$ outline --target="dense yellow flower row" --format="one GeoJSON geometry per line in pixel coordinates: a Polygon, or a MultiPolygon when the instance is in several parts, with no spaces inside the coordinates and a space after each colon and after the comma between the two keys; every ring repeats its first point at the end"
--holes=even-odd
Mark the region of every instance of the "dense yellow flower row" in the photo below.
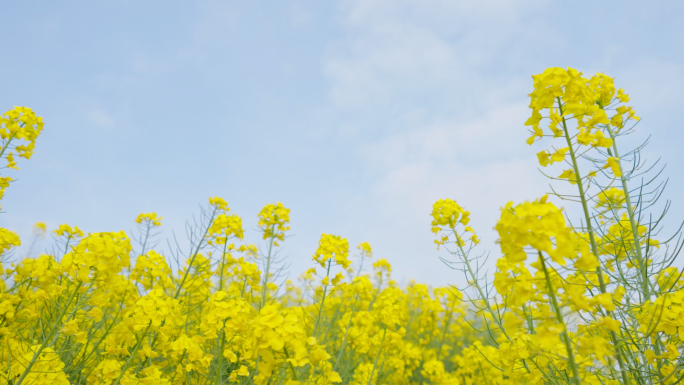
{"type": "MultiPolygon", "coordinates": [[[[7,269],[5,280],[14,284],[4,292],[0,308],[2,323],[0,357],[9,369],[0,371],[5,383],[157,384],[216,383],[293,384],[374,383],[422,383],[431,379],[447,384],[456,381],[449,371],[454,365],[452,359],[466,341],[463,303],[459,294],[447,288],[434,289],[414,283],[402,291],[389,277],[390,265],[382,259],[374,264],[375,278],[353,268],[346,239],[324,233],[313,260],[326,268],[326,276],[317,279],[302,277],[300,288],[288,281],[284,292],[271,282],[264,288],[254,247],[205,243],[210,259],[199,253],[174,274],[165,258],[153,249],[138,257],[133,267],[128,266],[131,244],[124,233],[96,233],[85,236],[66,224],[54,232],[68,253],[27,258],[7,269]],[[27,352],[20,359],[14,356],[19,347],[27,352]],[[33,332],[46,327],[47,337],[33,332]]],[[[211,230],[222,216],[217,214],[207,228],[205,239],[215,239],[211,230]]],[[[373,254],[368,243],[360,244],[361,259],[373,254]]],[[[159,227],[155,214],[144,214],[140,219],[159,227]]],[[[234,233],[223,239],[224,243],[240,240],[234,233]]]]}
{"type": "MultiPolygon", "coordinates": [[[[384,258],[373,262],[371,274],[362,265],[373,253],[369,243],[359,243],[357,256],[351,255],[348,239],[324,232],[312,257],[313,266],[295,282],[284,279],[278,251],[290,228],[290,210],[279,203],[266,205],[257,217],[264,246],[245,245],[242,221],[221,197],[210,198],[197,224],[189,229],[189,252],[155,250],[155,238],[164,219],[152,212],[139,215],[137,246],[125,232],[87,233],[65,224],[54,231],[57,252],[14,261],[3,272],[0,306],[0,384],[284,384],[435,384],[677,384],[684,376],[679,327],[684,326],[684,279],[672,262],[681,244],[672,246],[674,252],[659,254],[662,243],[654,239],[658,223],[645,219],[644,211],[653,200],[630,189],[631,178],[639,167],[638,149],[620,159],[617,140],[630,132],[637,118],[623,89],[616,90],[612,78],[602,74],[587,78],[574,69],[551,68],[533,77],[529,144],[547,136],[563,143],[536,154],[542,168],[563,162],[568,167],[557,178],[576,191],[570,195],[550,194],[535,200],[505,205],[495,226],[501,251],[492,280],[484,276],[478,237],[469,223],[471,213],[450,198],[433,204],[431,229],[437,237],[435,243],[457,257],[449,263],[464,273],[469,284],[461,290],[413,283],[402,287],[391,279],[391,266],[384,258]],[[550,200],[570,199],[582,208],[570,215],[550,200]],[[550,136],[540,127],[547,118],[550,136]]],[[[14,168],[13,151],[28,159],[44,124],[29,108],[15,108],[0,119],[1,155],[14,168]],[[17,139],[29,144],[14,147],[17,139]]],[[[21,241],[14,232],[0,228],[0,253],[6,258],[21,241]]],[[[0,197],[12,180],[0,177],[0,197]]],[[[45,233],[45,224],[38,225],[36,236],[45,233]]]]}

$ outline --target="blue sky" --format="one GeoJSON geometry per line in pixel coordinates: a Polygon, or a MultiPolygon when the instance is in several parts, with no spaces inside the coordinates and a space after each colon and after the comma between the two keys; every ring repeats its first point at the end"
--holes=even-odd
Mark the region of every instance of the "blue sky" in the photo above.
{"type": "Polygon", "coordinates": [[[378,257],[392,262],[396,278],[437,284],[460,283],[463,279],[440,262],[429,229],[431,204],[439,198],[453,198],[472,211],[473,223],[493,256],[497,256],[493,227],[503,204],[542,196],[549,183],[537,172],[535,149],[525,145],[531,75],[551,66],[570,66],[589,74],[605,72],[632,96],[632,104],[643,119],[635,138],[653,137],[646,154],[652,158],[662,157],[672,178],[666,197],[674,199],[670,218],[684,218],[684,202],[678,193],[684,186],[683,133],[679,116],[684,93],[684,3],[676,1],[419,1],[395,0],[244,2],[240,1],[119,1],[13,2],[3,6],[0,110],[22,105],[33,108],[47,122],[32,159],[23,163],[4,199],[0,225],[19,232],[27,243],[32,223],[45,220],[52,229],[65,222],[91,232],[132,230],[137,213],[153,211],[165,216],[164,236],[183,232],[183,225],[210,196],[222,196],[244,220],[248,241],[256,242],[256,216],[263,204],[280,201],[291,208],[292,236],[283,245],[294,275],[313,265],[310,259],[322,232],[346,236],[352,245],[368,240],[378,257]]]}

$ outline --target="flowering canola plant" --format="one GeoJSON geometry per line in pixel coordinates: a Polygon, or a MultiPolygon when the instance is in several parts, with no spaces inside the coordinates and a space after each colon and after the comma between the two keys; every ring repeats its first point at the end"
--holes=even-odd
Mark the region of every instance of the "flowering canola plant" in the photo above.
{"type": "Polygon", "coordinates": [[[437,201],[433,210],[433,231],[438,235],[437,244],[446,246],[455,258],[452,262],[462,270],[469,282],[471,310],[476,314],[472,323],[487,331],[486,339],[464,350],[462,357],[472,353],[468,350],[476,346],[481,361],[471,375],[472,382],[570,384],[677,384],[684,378],[682,351],[684,347],[678,333],[682,320],[680,306],[684,290],[681,271],[672,265],[683,244],[674,237],[662,242],[655,239],[661,229],[661,221],[669,205],[654,218],[649,212],[662,192],[663,184],[653,184],[657,177],[641,179],[653,166],[646,167],[640,155],[643,145],[621,155],[618,144],[622,137],[632,133],[639,118],[627,103],[630,99],[623,89],[616,89],[612,78],[600,73],[588,78],[573,68],[550,68],[533,77],[533,90],[530,96],[531,117],[524,123],[531,128],[527,144],[545,143],[548,148],[537,153],[538,164],[544,169],[558,163],[565,166],[560,174],[542,172],[559,185],[552,185],[552,193],[531,201],[505,204],[495,228],[501,252],[492,281],[480,274],[483,264],[476,251],[477,240],[466,222],[456,220],[467,212],[451,199],[437,201]],[[574,211],[561,209],[552,200],[566,201],[574,211]]]}
{"type": "MultiPolygon", "coordinates": [[[[442,199],[433,204],[431,228],[438,248],[446,248],[455,258],[446,262],[466,275],[468,287],[433,287],[413,282],[402,287],[391,278],[392,267],[386,259],[373,260],[372,246],[365,241],[352,250],[346,237],[324,233],[313,251],[310,268],[294,282],[285,278],[280,250],[290,231],[290,210],[281,203],[267,204],[257,216],[262,245],[245,244],[242,220],[221,197],[211,197],[195,222],[188,225],[189,248],[164,251],[157,246],[164,218],[152,212],[136,217],[137,233],[113,232],[87,233],[65,223],[54,230],[54,252],[15,259],[14,249],[22,244],[18,234],[0,227],[0,251],[3,263],[0,304],[0,384],[257,384],[262,385],[335,384],[437,384],[677,384],[684,376],[679,327],[684,325],[684,279],[672,263],[682,245],[671,239],[656,241],[661,218],[645,215],[660,194],[662,185],[634,184],[643,171],[638,148],[621,155],[618,151],[619,138],[630,133],[639,119],[628,105],[629,96],[604,74],[587,77],[574,69],[550,68],[533,78],[528,145],[548,144],[536,157],[543,170],[564,164],[552,193],[530,201],[506,204],[495,227],[501,252],[492,277],[484,276],[480,239],[470,224],[470,212],[452,199],[442,199]],[[569,202],[568,210],[557,206],[558,202],[569,202]]],[[[18,168],[14,155],[29,159],[44,122],[26,107],[17,107],[0,118],[1,156],[8,168],[18,168]]],[[[0,198],[14,180],[0,176],[0,198]]],[[[43,237],[48,226],[38,222],[33,236],[43,237]]]]}

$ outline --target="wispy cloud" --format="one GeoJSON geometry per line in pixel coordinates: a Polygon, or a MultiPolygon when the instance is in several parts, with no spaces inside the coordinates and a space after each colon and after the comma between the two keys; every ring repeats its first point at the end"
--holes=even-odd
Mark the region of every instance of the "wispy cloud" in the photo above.
{"type": "Polygon", "coordinates": [[[87,112],[87,117],[90,123],[97,128],[102,129],[110,129],[114,127],[115,123],[114,118],[110,114],[105,111],[101,109],[94,109],[87,112]]]}
{"type": "Polygon", "coordinates": [[[392,259],[399,276],[442,283],[454,282],[454,276],[437,258],[429,228],[429,213],[434,202],[441,198],[455,199],[470,209],[487,247],[496,250],[492,228],[499,214],[498,208],[509,200],[531,199],[545,191],[535,166],[533,153],[525,143],[526,95],[528,84],[515,76],[503,82],[481,64],[506,57],[492,48],[505,45],[511,36],[497,33],[489,27],[493,22],[515,34],[521,27],[521,13],[534,4],[503,2],[491,5],[468,2],[427,2],[418,7],[411,2],[395,1],[352,1],[345,4],[342,20],[348,31],[344,37],[333,43],[325,69],[329,80],[331,102],[343,117],[352,114],[366,129],[359,137],[356,153],[371,181],[367,190],[375,213],[364,227],[375,234],[376,247],[392,259]]]}

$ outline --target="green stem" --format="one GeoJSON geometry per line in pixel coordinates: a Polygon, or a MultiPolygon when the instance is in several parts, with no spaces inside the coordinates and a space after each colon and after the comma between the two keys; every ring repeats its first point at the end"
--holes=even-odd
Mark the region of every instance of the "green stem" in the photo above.
{"type": "Polygon", "coordinates": [[[147,227],[146,231],[145,238],[141,246],[142,247],[141,254],[142,255],[144,255],[147,244],[151,230],[152,225],[150,221],[147,222],[147,227]]]}
{"type": "Polygon", "coordinates": [[[65,245],[65,249],[63,253],[63,255],[66,255],[68,253],[68,249],[70,242],[71,238],[72,240],[72,235],[68,235],[65,245]]]}
{"type": "MultiPolygon", "coordinates": [[[[328,284],[324,285],[324,290],[316,322],[314,326],[313,336],[316,337],[317,333],[317,331],[320,321],[327,293],[328,284]]],[[[328,262],[326,277],[327,278],[329,279],[329,275],[331,266],[332,259],[329,259],[328,262]]]]}
{"type": "MultiPolygon", "coordinates": [[[[617,163],[621,174],[620,179],[625,199],[626,208],[630,222],[633,239],[633,246],[641,272],[641,283],[643,295],[643,299],[642,303],[648,301],[651,296],[648,275],[648,268],[642,253],[642,250],[639,243],[638,225],[635,219],[635,214],[632,206],[630,194],[625,175],[622,169],[621,163],[615,136],[609,126],[608,131],[613,142],[613,148],[614,156],[618,159],[617,163]]],[[[657,366],[658,376],[662,382],[663,376],[661,372],[662,365],[662,361],[658,359],[657,366]]],[[[654,347],[655,354],[659,356],[661,353],[660,347],[656,340],[654,347]]]]}
{"type": "Polygon", "coordinates": [[[206,238],[206,236],[211,225],[218,210],[217,208],[214,208],[209,223],[194,252],[192,255],[182,279],[173,298],[177,299],[180,293],[190,271],[193,263],[197,256],[202,245],[206,238]]]}
{"type": "Polygon", "coordinates": [[[275,236],[273,232],[275,228],[275,225],[272,225],[271,232],[271,236],[270,238],[268,251],[266,264],[266,268],[264,273],[264,277],[262,289],[262,299],[260,308],[264,307],[266,303],[266,297],[268,290],[268,278],[269,276],[272,257],[272,251],[273,249],[275,236]]]}
{"type": "Polygon", "coordinates": [[[639,266],[642,271],[642,280],[641,284],[644,297],[642,303],[650,299],[650,289],[648,279],[648,274],[647,267],[644,260],[641,248],[639,245],[639,236],[633,208],[631,203],[631,199],[626,179],[622,171],[621,162],[619,161],[619,155],[614,134],[610,128],[607,128],[613,142],[613,149],[614,155],[618,160],[617,162],[621,173],[620,179],[625,197],[626,208],[630,222],[633,239],[633,248],[635,252],[639,266]]]}
{"type": "MultiPolygon", "coordinates": [[[[586,228],[590,241],[592,253],[599,259],[598,247],[593,229],[587,201],[574,147],[567,126],[560,97],[557,97],[558,108],[562,119],[563,130],[569,150],[575,175],[585,219],[586,228]]],[[[612,342],[616,348],[615,356],[619,364],[623,385],[629,384],[629,379],[627,375],[627,371],[625,365],[621,345],[616,333],[612,330],[610,333],[612,342]]],[[[607,293],[607,291],[601,266],[596,266],[596,272],[599,282],[599,286],[601,293],[607,293]]],[[[607,314],[612,317],[612,311],[607,314]]]]}
{"type": "Polygon", "coordinates": [[[458,235],[454,228],[453,230],[455,235],[457,235],[457,243],[467,269],[472,281],[484,303],[493,320],[508,340],[511,341],[511,339],[506,332],[501,323],[497,313],[493,310],[490,304],[489,299],[485,294],[480,285],[467,257],[462,245],[458,241],[458,235]]]}
{"type": "Polygon", "coordinates": [[[148,324],[141,337],[136,344],[128,359],[125,364],[116,380],[111,385],[118,385],[121,379],[132,362],[144,340],[144,339],[152,324],[152,320],[148,324]]]}
{"type": "MultiPolygon", "coordinates": [[[[339,351],[334,365],[333,366],[333,371],[336,370],[338,364],[345,349],[348,335],[353,319],[354,310],[352,308],[352,312],[351,312],[349,321],[346,328],[344,337],[339,351]]],[[[358,302],[358,298],[357,296],[357,300],[358,302]]]]}
{"type": "MultiPolygon", "coordinates": [[[[296,372],[296,369],[292,363],[288,361],[288,365],[291,371],[292,375],[292,380],[297,381],[298,381],[298,376],[296,372]]],[[[290,359],[290,356],[286,347],[283,348],[285,355],[288,360],[290,359]]]]}
{"type": "Polygon", "coordinates": [[[576,385],[581,385],[578,368],[574,358],[574,353],[572,349],[571,343],[560,307],[558,303],[548,270],[546,266],[545,260],[540,250],[539,252],[539,258],[546,281],[548,289],[549,296],[551,299],[556,315],[557,320],[563,328],[562,336],[568,357],[568,363],[572,370],[576,385]]]}
{"type": "Polygon", "coordinates": [[[7,148],[9,148],[9,146],[11,142],[14,138],[16,134],[12,133],[14,134],[11,134],[7,141],[0,151],[0,158],[3,156],[7,148]]]}
{"type": "MultiPolygon", "coordinates": [[[[565,117],[563,114],[563,110],[560,97],[557,97],[558,107],[562,120],[564,135],[566,139],[570,154],[578,188],[586,224],[586,228],[590,241],[592,252],[598,258],[599,254],[597,244],[593,230],[592,224],[581,175],[578,165],[577,159],[571,138],[569,134],[565,117]]],[[[600,266],[596,268],[601,292],[606,294],[606,288],[601,267],[600,266]]]]}
{"type": "Polygon", "coordinates": [[[381,354],[383,347],[387,328],[383,324],[383,335],[378,353],[375,358],[373,367],[369,378],[368,385],[372,385],[372,381],[377,363],[381,354]]]}
{"type": "Polygon", "coordinates": [[[482,374],[485,384],[485,385],[489,385],[488,381],[487,380],[486,376],[482,367],[481,363],[478,360],[478,365],[482,374]]]}
{"type": "Polygon", "coordinates": [[[450,311],[446,321],[439,346],[437,353],[437,358],[435,359],[439,360],[441,355],[442,350],[446,337],[447,331],[448,333],[448,328],[450,325],[453,314],[453,311],[450,311]]]}
{"type": "MultiPolygon", "coordinates": [[[[106,338],[112,328],[116,324],[116,320],[120,313],[122,309],[125,299],[126,294],[124,293],[118,308],[117,312],[112,319],[112,321],[98,341],[92,348],[89,353],[84,352],[84,357],[80,363],[82,367],[85,367],[88,360],[94,353],[99,353],[97,349],[105,338],[106,338]]],[[[90,370],[87,374],[82,376],[83,373],[80,368],[78,374],[78,379],[83,378],[87,378],[94,369],[94,364],[90,369],[90,370]]],[[[107,312],[102,316],[106,323],[107,312]]]]}
{"type": "Polygon", "coordinates": [[[228,238],[226,236],[226,241],[224,242],[224,246],[221,259],[221,263],[219,279],[219,286],[218,291],[222,291],[223,287],[224,276],[225,264],[225,260],[227,249],[228,238]]]}
{"type": "Polygon", "coordinates": [[[53,337],[57,335],[57,331],[62,325],[62,319],[68,310],[69,307],[73,301],[83,283],[79,281],[64,307],[59,315],[52,328],[38,349],[34,354],[31,360],[24,371],[21,376],[14,384],[16,385],[20,385],[28,374],[29,374],[31,369],[36,362],[39,356],[45,348],[52,344],[53,337]]]}
{"type": "Polygon", "coordinates": [[[221,333],[221,340],[219,349],[219,353],[217,357],[218,361],[217,368],[216,383],[217,385],[221,385],[221,380],[223,356],[224,345],[225,341],[225,333],[223,330],[221,333]]]}
{"type": "MultiPolygon", "coordinates": [[[[498,314],[492,308],[488,297],[484,293],[474,272],[468,259],[462,244],[458,240],[460,239],[454,227],[452,230],[456,236],[457,241],[456,243],[459,248],[462,258],[470,275],[471,279],[487,309],[496,325],[509,342],[513,342],[512,338],[508,334],[505,330],[501,322],[498,314]]],[[[528,373],[530,373],[529,366],[525,358],[521,360],[528,373]]],[[[533,364],[538,367],[535,361],[531,359],[530,360],[533,364]]],[[[487,324],[488,332],[489,330],[489,325],[487,324]]]]}

